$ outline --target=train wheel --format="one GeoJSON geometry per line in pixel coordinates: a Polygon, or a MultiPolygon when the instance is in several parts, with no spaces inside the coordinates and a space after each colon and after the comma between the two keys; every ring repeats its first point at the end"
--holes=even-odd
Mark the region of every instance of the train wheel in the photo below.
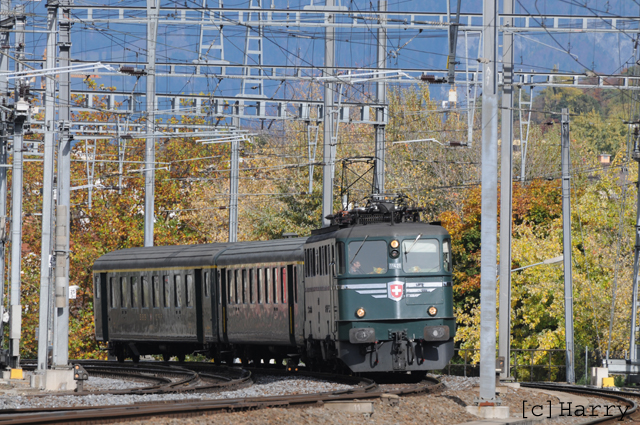
{"type": "Polygon", "coordinates": [[[139,363],[140,359],[140,355],[133,355],[132,357],[132,361],[135,363],[139,363]]]}
{"type": "Polygon", "coordinates": [[[185,361],[186,355],[184,354],[179,354],[178,353],[177,358],[180,363],[183,363],[185,361]]]}
{"type": "Polygon", "coordinates": [[[167,353],[163,353],[162,355],[164,363],[165,362],[169,362],[171,357],[171,355],[167,353]]]}
{"type": "Polygon", "coordinates": [[[116,356],[117,362],[122,363],[124,363],[125,359],[125,355],[123,351],[124,350],[118,350],[118,353],[117,351],[116,356]]]}

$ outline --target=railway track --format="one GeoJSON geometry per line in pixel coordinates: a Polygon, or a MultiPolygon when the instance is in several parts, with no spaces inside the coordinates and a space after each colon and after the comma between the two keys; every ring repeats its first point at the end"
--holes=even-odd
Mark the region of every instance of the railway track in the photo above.
{"type": "MultiPolygon", "coordinates": [[[[122,405],[21,409],[0,409],[0,425],[40,423],[44,424],[63,423],[84,424],[109,423],[148,418],[156,416],[187,417],[200,414],[252,410],[277,407],[320,406],[327,402],[338,401],[376,399],[385,394],[407,395],[440,392],[444,386],[437,379],[427,378],[421,382],[400,384],[391,389],[383,389],[374,381],[366,378],[307,372],[300,372],[294,376],[313,378],[350,385],[350,388],[320,393],[219,399],[182,400],[178,402],[150,402],[122,405]]],[[[61,395],[131,395],[175,393],[179,392],[204,393],[241,388],[252,384],[252,379],[260,374],[293,376],[284,371],[272,369],[248,369],[220,367],[204,363],[181,363],[178,367],[159,362],[118,365],[108,362],[92,362],[80,362],[91,376],[119,377],[144,382],[148,385],[122,390],[88,391],[78,393],[66,392],[61,395]]]]}

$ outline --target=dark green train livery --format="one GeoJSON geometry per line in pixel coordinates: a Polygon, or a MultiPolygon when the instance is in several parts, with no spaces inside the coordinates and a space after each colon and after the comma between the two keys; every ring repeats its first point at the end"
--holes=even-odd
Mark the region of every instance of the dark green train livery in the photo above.
{"type": "Polygon", "coordinates": [[[451,245],[449,233],[439,225],[418,222],[417,213],[397,212],[376,206],[333,216],[333,226],[316,231],[311,237],[267,241],[124,249],[101,256],[94,264],[95,321],[97,341],[108,341],[109,353],[120,361],[130,356],[136,362],[143,354],[161,354],[166,358],[200,352],[229,365],[238,357],[245,363],[280,362],[284,359],[301,360],[307,365],[319,369],[348,367],[352,372],[400,372],[443,369],[452,356],[455,327],[452,303],[451,245]]]}

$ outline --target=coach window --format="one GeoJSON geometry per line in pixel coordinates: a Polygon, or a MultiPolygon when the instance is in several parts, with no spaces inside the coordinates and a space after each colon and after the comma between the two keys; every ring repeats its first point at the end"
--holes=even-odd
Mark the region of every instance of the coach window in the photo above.
{"type": "Polygon", "coordinates": [[[227,286],[228,304],[233,304],[235,299],[237,299],[236,288],[236,271],[234,270],[229,270],[229,273],[227,273],[227,286]]]}
{"type": "Polygon", "coordinates": [[[255,281],[254,276],[254,269],[249,269],[248,272],[248,277],[249,301],[251,304],[255,303],[255,296],[254,285],[255,281]]]}
{"type": "Polygon", "coordinates": [[[131,301],[131,307],[133,308],[137,308],[139,304],[139,297],[138,286],[137,277],[133,275],[130,279],[131,301]]]}
{"type": "Polygon", "coordinates": [[[153,308],[158,308],[160,304],[159,299],[160,301],[160,291],[159,276],[153,275],[152,278],[152,304],[153,308]]]}
{"type": "Polygon", "coordinates": [[[218,297],[217,295],[218,304],[221,305],[222,303],[222,293],[223,285],[226,285],[226,281],[227,273],[224,271],[217,270],[215,271],[217,278],[218,297]],[[224,277],[224,282],[223,280],[224,277]]]}
{"type": "Polygon", "coordinates": [[[234,295],[235,303],[240,305],[241,298],[239,297],[240,293],[239,287],[241,287],[241,281],[240,283],[241,275],[240,271],[236,269],[235,271],[234,269],[234,284],[235,282],[234,295]]]}
{"type": "Polygon", "coordinates": [[[345,263],[345,247],[343,242],[338,242],[337,245],[337,255],[338,271],[338,275],[340,275],[344,274],[346,270],[345,263]]]}
{"type": "Polygon", "coordinates": [[[125,277],[121,277],[120,280],[120,304],[121,308],[127,308],[128,305],[126,297],[127,293],[127,284],[126,286],[127,278],[125,277]]]}
{"type": "Polygon", "coordinates": [[[185,291],[185,297],[186,307],[192,307],[193,305],[193,276],[189,273],[187,276],[186,274],[185,291]]]}
{"type": "Polygon", "coordinates": [[[101,294],[100,293],[100,277],[98,274],[95,278],[95,297],[96,299],[100,299],[101,294]]]}
{"type": "Polygon", "coordinates": [[[118,299],[117,295],[117,291],[116,278],[111,276],[110,280],[110,284],[111,302],[111,308],[116,308],[116,300],[118,299]]]}
{"type": "Polygon", "coordinates": [[[246,296],[247,288],[247,282],[246,269],[242,269],[241,272],[241,288],[240,286],[241,294],[241,303],[244,304],[246,303],[247,294],[246,296]]]}
{"type": "Polygon", "coordinates": [[[321,270],[320,251],[320,247],[316,248],[314,248],[315,256],[314,254],[315,262],[315,270],[314,274],[317,276],[321,275],[321,270]]]}
{"type": "Polygon", "coordinates": [[[141,276],[141,307],[143,308],[147,308],[148,306],[148,293],[149,295],[148,281],[146,276],[141,276]]]}
{"type": "Polygon", "coordinates": [[[278,298],[279,300],[278,293],[278,269],[273,267],[272,272],[272,286],[273,292],[272,290],[273,298],[273,303],[276,304],[278,303],[278,298]]]}
{"type": "Polygon", "coordinates": [[[293,270],[293,280],[294,286],[293,290],[294,296],[294,303],[298,303],[298,275],[297,271],[298,267],[294,265],[293,270]]]}
{"type": "Polygon", "coordinates": [[[209,296],[209,286],[210,288],[209,274],[208,272],[204,272],[204,295],[207,299],[209,296]]]}
{"type": "Polygon", "coordinates": [[[271,276],[269,268],[265,268],[264,271],[264,278],[265,276],[264,283],[265,283],[264,287],[265,291],[264,295],[265,303],[268,304],[270,303],[270,295],[269,297],[270,289],[271,276]]]}
{"type": "Polygon", "coordinates": [[[165,308],[171,307],[170,306],[170,289],[169,276],[164,274],[163,279],[163,284],[164,288],[163,295],[164,293],[163,300],[163,304],[165,308]]]}
{"type": "Polygon", "coordinates": [[[263,297],[263,285],[264,281],[263,276],[263,270],[262,268],[258,268],[257,270],[256,268],[257,278],[256,286],[257,292],[257,301],[260,305],[264,302],[263,297]]]}
{"type": "Polygon", "coordinates": [[[174,294],[175,298],[174,300],[174,304],[176,308],[180,308],[182,304],[181,287],[181,276],[179,275],[175,275],[174,278],[174,294]]]}
{"type": "Polygon", "coordinates": [[[282,266],[281,271],[281,299],[282,303],[286,303],[287,301],[287,292],[288,287],[287,282],[287,268],[282,266]]]}
{"type": "Polygon", "coordinates": [[[228,270],[227,275],[227,294],[228,298],[227,303],[232,305],[233,301],[234,286],[234,271],[232,270],[228,270]]]}

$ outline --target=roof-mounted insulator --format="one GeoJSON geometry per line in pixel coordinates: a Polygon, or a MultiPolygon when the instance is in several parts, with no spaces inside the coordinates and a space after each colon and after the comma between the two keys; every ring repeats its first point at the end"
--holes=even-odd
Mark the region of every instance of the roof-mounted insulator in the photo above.
{"type": "Polygon", "coordinates": [[[422,74],[420,78],[423,81],[427,82],[431,84],[442,84],[447,82],[447,78],[443,77],[436,77],[435,75],[427,74],[422,74]]]}
{"type": "Polygon", "coordinates": [[[147,73],[145,69],[135,68],[131,66],[122,66],[119,68],[119,72],[130,75],[137,76],[147,75],[147,73]]]}

